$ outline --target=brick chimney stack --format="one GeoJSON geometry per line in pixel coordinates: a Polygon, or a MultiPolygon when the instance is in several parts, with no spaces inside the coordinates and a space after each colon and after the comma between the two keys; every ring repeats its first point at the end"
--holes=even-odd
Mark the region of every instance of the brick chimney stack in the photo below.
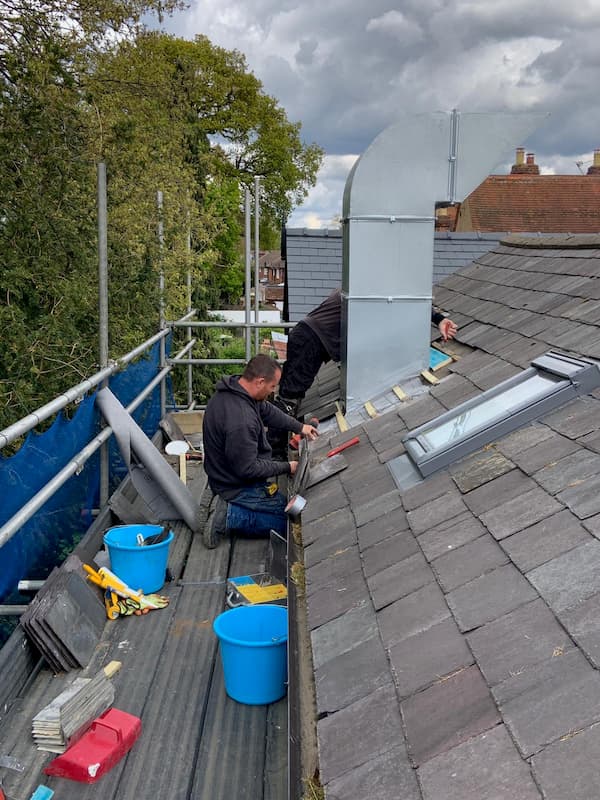
{"type": "Polygon", "coordinates": [[[511,175],[520,175],[524,174],[533,175],[539,175],[540,173],[539,166],[535,164],[535,157],[533,153],[527,153],[526,158],[524,148],[521,147],[516,149],[516,159],[514,164],[511,169],[511,175]]]}
{"type": "Polygon", "coordinates": [[[594,150],[593,162],[592,166],[589,167],[587,171],[587,175],[600,175],[600,149],[594,150]]]}

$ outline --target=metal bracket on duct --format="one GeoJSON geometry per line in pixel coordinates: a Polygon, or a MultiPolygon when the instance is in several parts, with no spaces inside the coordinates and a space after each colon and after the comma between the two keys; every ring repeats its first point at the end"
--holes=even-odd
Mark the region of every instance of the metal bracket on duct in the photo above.
{"type": "Polygon", "coordinates": [[[107,387],[97,393],[96,402],[107,423],[112,429],[136,490],[158,517],[163,520],[183,519],[195,533],[198,527],[199,507],[188,488],[184,485],[164,458],[114,395],[107,387]]]}
{"type": "Polygon", "coordinates": [[[417,375],[428,363],[432,288],[435,205],[438,201],[454,202],[462,200],[547,117],[547,113],[465,113],[454,111],[407,115],[381,133],[356,162],[347,179],[343,201],[342,348],[342,378],[347,408],[363,403],[405,378],[417,375]]]}

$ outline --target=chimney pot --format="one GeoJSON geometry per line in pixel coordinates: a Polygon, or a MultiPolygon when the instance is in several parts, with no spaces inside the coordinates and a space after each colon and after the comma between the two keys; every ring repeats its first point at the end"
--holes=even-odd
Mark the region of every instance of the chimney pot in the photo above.
{"type": "Polygon", "coordinates": [[[535,163],[535,157],[533,153],[527,153],[525,161],[525,149],[521,147],[516,149],[516,161],[511,170],[511,175],[535,175],[539,174],[539,168],[535,163]]]}
{"type": "Polygon", "coordinates": [[[595,149],[593,156],[593,164],[589,167],[587,171],[587,175],[600,175],[600,149],[595,149]]]}

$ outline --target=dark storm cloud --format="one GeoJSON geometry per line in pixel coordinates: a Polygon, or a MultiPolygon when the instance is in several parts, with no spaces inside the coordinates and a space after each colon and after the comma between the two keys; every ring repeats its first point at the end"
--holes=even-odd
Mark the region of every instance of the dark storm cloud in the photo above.
{"type": "MultiPolygon", "coordinates": [[[[586,158],[600,143],[600,112],[596,98],[600,63],[600,0],[578,0],[569,4],[555,0],[336,0],[193,0],[189,9],[170,20],[167,29],[186,38],[202,32],[216,44],[240,50],[266,89],[285,109],[289,119],[301,122],[304,140],[317,142],[330,154],[357,154],[402,113],[435,110],[550,110],[552,117],[525,145],[548,170],[586,158]]],[[[322,179],[337,181],[350,162],[344,159],[331,162],[322,179]]],[[[331,193],[320,192],[314,203],[331,202],[331,193]]],[[[326,208],[322,214],[330,219],[338,210],[326,208]]]]}

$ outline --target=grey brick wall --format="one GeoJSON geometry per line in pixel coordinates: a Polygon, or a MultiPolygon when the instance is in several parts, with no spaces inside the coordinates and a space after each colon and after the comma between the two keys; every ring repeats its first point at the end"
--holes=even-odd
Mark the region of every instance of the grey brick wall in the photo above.
{"type": "Polygon", "coordinates": [[[286,275],[288,286],[288,299],[291,323],[301,319],[318,304],[334,289],[341,285],[342,265],[342,229],[293,229],[286,229],[287,266],[286,275]]]}
{"type": "MultiPolygon", "coordinates": [[[[331,290],[340,286],[342,278],[342,229],[324,229],[288,228],[286,232],[288,297],[290,321],[295,322],[301,319],[327,296],[331,290]]],[[[481,255],[491,250],[504,235],[499,233],[435,233],[434,250],[433,279],[434,286],[457,269],[470,263],[481,255]]]]}
{"type": "Polygon", "coordinates": [[[435,233],[434,246],[433,281],[434,285],[458,269],[468,264],[495,247],[500,240],[506,234],[494,233],[452,233],[435,233]]]}

